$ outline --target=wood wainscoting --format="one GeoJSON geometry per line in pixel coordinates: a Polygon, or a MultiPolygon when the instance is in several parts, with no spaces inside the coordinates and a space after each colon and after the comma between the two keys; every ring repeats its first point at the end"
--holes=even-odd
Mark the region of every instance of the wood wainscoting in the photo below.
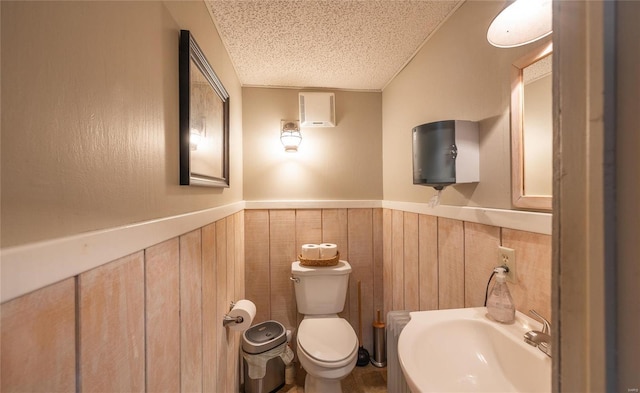
{"type": "Polygon", "coordinates": [[[257,305],[255,324],[273,318],[294,331],[303,317],[297,312],[289,267],[296,258],[303,243],[337,243],[342,258],[352,265],[348,296],[342,316],[358,329],[357,281],[362,283],[362,307],[363,345],[371,353],[373,349],[372,323],[378,310],[423,310],[482,306],[487,279],[498,262],[498,244],[515,249],[518,280],[509,286],[518,310],[525,313],[531,308],[550,318],[551,312],[551,235],[395,209],[376,207],[245,209],[183,234],[2,303],[1,391],[213,391],[238,392],[240,388],[240,333],[223,328],[220,319],[229,309],[230,301],[247,298],[257,305]]]}
{"type": "Polygon", "coordinates": [[[342,259],[349,261],[353,268],[349,286],[349,293],[342,316],[350,322],[354,329],[358,329],[357,300],[357,281],[362,283],[363,345],[370,353],[373,349],[372,324],[378,309],[385,315],[390,310],[426,310],[482,306],[487,282],[494,267],[498,265],[498,245],[515,248],[517,257],[517,282],[508,284],[518,310],[525,313],[534,308],[543,315],[551,317],[551,236],[543,234],[393,209],[379,208],[341,208],[335,209],[258,209],[245,211],[246,262],[246,297],[257,304],[257,322],[275,319],[294,332],[303,317],[297,312],[293,287],[289,279],[291,263],[296,260],[302,244],[328,242],[337,244],[342,259]]]}
{"type": "Polygon", "coordinates": [[[244,212],[240,211],[208,225],[9,301],[2,304],[2,329],[1,390],[39,392],[62,391],[119,391],[188,392],[203,391],[238,392],[240,388],[239,367],[239,349],[241,334],[222,327],[222,317],[229,309],[230,302],[244,297],[244,212]]]}

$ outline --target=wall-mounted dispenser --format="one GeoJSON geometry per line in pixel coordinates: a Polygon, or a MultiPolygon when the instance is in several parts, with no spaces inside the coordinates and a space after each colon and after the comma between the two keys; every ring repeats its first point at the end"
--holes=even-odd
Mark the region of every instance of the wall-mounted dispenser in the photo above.
{"type": "Polygon", "coordinates": [[[445,186],[458,183],[479,182],[479,161],[478,126],[476,122],[455,120],[448,120],[424,124],[414,127],[412,131],[413,145],[413,184],[429,186],[433,187],[437,190],[442,190],[445,186]]]}
{"type": "Polygon", "coordinates": [[[302,127],[335,127],[335,94],[328,92],[299,92],[299,99],[300,123],[302,127]]]}

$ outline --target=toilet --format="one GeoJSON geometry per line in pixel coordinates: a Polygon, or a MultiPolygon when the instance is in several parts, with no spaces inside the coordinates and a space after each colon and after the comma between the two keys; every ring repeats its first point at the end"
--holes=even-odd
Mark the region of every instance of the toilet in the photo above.
{"type": "Polygon", "coordinates": [[[293,261],[291,269],[298,311],[304,315],[297,332],[297,356],[306,373],[304,393],[331,393],[342,392],[340,381],[351,373],[356,364],[358,352],[358,339],[349,322],[337,315],[344,307],[351,267],[347,261],[340,261],[334,266],[305,266],[293,261]]]}

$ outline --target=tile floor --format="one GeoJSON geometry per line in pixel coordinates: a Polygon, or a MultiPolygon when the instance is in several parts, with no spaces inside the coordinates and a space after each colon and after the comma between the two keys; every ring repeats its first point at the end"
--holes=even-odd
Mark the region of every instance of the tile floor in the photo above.
{"type": "MultiPolygon", "coordinates": [[[[386,367],[382,368],[375,367],[371,363],[364,367],[355,367],[351,374],[342,381],[342,385],[343,393],[387,393],[387,371],[386,367]]],[[[306,373],[302,367],[296,363],[296,371],[295,384],[286,385],[277,392],[279,393],[303,393],[304,381],[306,373]]]]}

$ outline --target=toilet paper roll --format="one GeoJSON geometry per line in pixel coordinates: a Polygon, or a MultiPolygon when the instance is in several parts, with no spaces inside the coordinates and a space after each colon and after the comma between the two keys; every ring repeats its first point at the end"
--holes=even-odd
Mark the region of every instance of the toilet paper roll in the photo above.
{"type": "Polygon", "coordinates": [[[239,316],[243,318],[243,321],[240,323],[232,323],[227,326],[232,330],[239,331],[243,331],[247,329],[251,326],[253,320],[256,314],[256,307],[254,303],[249,300],[243,299],[236,302],[233,308],[229,311],[228,315],[233,318],[237,318],[239,316]]]}
{"type": "Polygon", "coordinates": [[[315,244],[304,244],[303,246],[302,244],[302,249],[301,254],[302,258],[315,260],[320,259],[320,249],[319,245],[315,244]]]}
{"type": "Polygon", "coordinates": [[[286,337],[287,343],[290,343],[292,338],[292,331],[289,329],[287,329],[286,332],[286,337]]]}
{"type": "Polygon", "coordinates": [[[320,244],[320,258],[323,259],[329,259],[335,257],[337,253],[337,246],[336,244],[328,243],[322,243],[324,244],[320,244]]]}

